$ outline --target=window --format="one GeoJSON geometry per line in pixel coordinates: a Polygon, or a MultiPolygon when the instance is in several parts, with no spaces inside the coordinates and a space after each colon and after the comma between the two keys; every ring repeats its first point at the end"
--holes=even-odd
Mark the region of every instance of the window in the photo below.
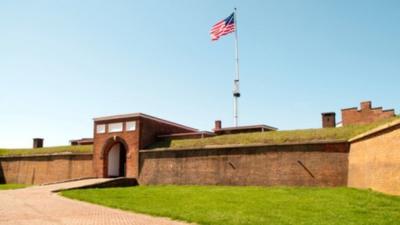
{"type": "Polygon", "coordinates": [[[101,133],[105,133],[105,127],[106,129],[105,124],[100,124],[98,125],[97,125],[96,129],[96,133],[101,134],[101,133]]]}
{"type": "Polygon", "coordinates": [[[114,123],[108,124],[108,130],[110,133],[113,132],[121,132],[123,129],[123,123],[121,122],[119,123],[114,123]]]}
{"type": "Polygon", "coordinates": [[[136,121],[128,121],[130,122],[126,122],[126,131],[135,131],[136,129],[136,121]]]}

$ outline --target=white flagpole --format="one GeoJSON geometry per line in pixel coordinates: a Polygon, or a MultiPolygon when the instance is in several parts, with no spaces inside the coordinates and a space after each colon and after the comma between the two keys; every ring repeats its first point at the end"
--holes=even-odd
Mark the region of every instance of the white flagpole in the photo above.
{"type": "Polygon", "coordinates": [[[238,31],[237,14],[237,10],[238,9],[234,8],[234,13],[235,33],[235,52],[236,58],[235,56],[236,62],[236,75],[234,81],[233,95],[234,99],[234,124],[237,128],[238,124],[238,100],[240,96],[239,81],[239,59],[238,40],[238,36],[237,29],[238,31]]]}

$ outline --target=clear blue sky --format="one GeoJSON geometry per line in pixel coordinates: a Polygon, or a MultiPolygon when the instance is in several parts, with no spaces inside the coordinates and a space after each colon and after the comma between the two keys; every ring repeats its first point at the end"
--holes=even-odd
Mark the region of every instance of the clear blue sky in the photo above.
{"type": "Polygon", "coordinates": [[[32,137],[44,137],[46,146],[68,144],[69,139],[92,136],[92,117],[135,112],[142,112],[205,130],[211,130],[214,119],[221,119],[225,126],[232,125],[232,81],[234,77],[234,48],[233,35],[226,36],[216,42],[211,43],[208,32],[213,24],[231,13],[234,6],[238,7],[239,44],[241,63],[240,125],[265,123],[283,129],[321,127],[320,112],[335,111],[339,114],[341,108],[356,106],[363,100],[371,100],[377,105],[400,110],[400,2],[385,0],[331,0],[211,1],[160,1],[94,1],[67,0],[63,1],[26,1],[4,0],[0,3],[0,75],[1,79],[0,98],[1,118],[0,147],[30,147],[32,137]]]}

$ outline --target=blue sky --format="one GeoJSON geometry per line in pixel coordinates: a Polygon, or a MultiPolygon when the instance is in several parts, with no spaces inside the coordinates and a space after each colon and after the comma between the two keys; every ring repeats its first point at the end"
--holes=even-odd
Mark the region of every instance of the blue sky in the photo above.
{"type": "Polygon", "coordinates": [[[400,110],[399,86],[400,80],[400,1],[347,0],[323,1],[316,0],[232,1],[152,1],[80,1],[76,0],[60,1],[20,1],[2,0],[0,4],[0,79],[1,130],[0,147],[31,147],[32,137],[44,137],[46,146],[68,144],[69,139],[92,136],[92,117],[135,112],[142,112],[184,124],[203,130],[211,130],[214,119],[221,119],[225,126],[232,126],[232,81],[234,77],[234,42],[233,35],[223,37],[217,42],[211,42],[208,33],[212,25],[230,14],[235,5],[238,9],[238,23],[241,76],[240,125],[264,123],[284,129],[321,127],[320,112],[335,111],[340,114],[340,108],[356,106],[363,100],[372,100],[375,105],[400,110]]]}

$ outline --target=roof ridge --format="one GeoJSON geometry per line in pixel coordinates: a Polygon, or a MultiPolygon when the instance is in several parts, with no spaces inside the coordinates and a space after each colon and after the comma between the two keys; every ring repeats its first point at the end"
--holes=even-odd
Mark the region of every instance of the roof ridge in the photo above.
{"type": "Polygon", "coordinates": [[[110,120],[125,119],[129,118],[140,117],[145,118],[163,123],[168,124],[190,130],[194,132],[198,131],[199,130],[185,125],[184,125],[157,117],[153,116],[143,113],[137,112],[139,113],[122,114],[110,116],[99,117],[92,119],[96,122],[97,121],[105,121],[110,120]]]}

